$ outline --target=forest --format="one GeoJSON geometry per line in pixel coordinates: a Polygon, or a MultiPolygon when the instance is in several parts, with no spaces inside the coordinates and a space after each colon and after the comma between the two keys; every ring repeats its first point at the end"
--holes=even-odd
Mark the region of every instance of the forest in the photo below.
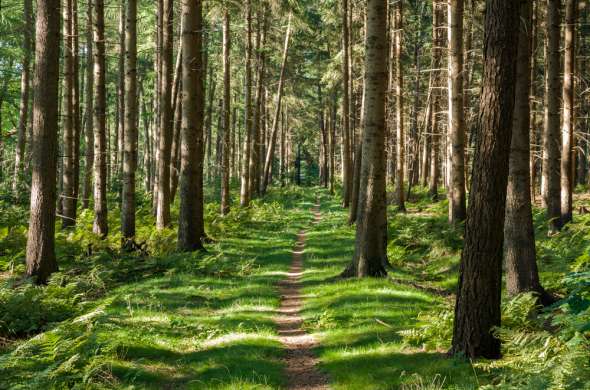
{"type": "Polygon", "coordinates": [[[590,389],[590,4],[581,0],[0,0],[0,389],[286,389],[295,390],[590,389]]]}

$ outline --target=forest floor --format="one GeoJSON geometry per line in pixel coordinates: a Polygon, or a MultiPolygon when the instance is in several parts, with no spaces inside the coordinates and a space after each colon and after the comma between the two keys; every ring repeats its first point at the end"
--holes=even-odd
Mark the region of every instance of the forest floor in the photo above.
{"type": "MultiPolygon", "coordinates": [[[[499,363],[448,357],[453,303],[461,245],[461,233],[446,224],[446,201],[432,203],[420,192],[408,204],[407,214],[398,214],[390,207],[389,259],[395,269],[384,279],[343,280],[338,277],[353,255],[354,229],[346,223],[347,211],[342,209],[338,199],[322,189],[292,188],[274,190],[262,201],[255,201],[250,210],[236,210],[224,219],[216,217],[217,204],[208,208],[208,232],[215,241],[204,254],[165,254],[143,258],[88,257],[80,256],[62,266],[62,273],[43,292],[27,287],[16,301],[5,289],[0,291],[0,302],[7,307],[28,305],[23,313],[33,313],[47,303],[67,313],[57,321],[42,320],[39,330],[20,335],[0,345],[0,388],[75,388],[232,389],[325,388],[326,380],[330,389],[470,389],[507,384],[505,388],[553,388],[545,385],[555,380],[551,369],[568,370],[560,354],[546,348],[542,363],[521,354],[507,341],[506,358],[499,363]],[[80,292],[80,287],[100,292],[93,296],[80,292]],[[539,386],[526,387],[534,377],[539,386]],[[109,267],[108,277],[101,271],[102,267],[109,267]],[[306,375],[308,383],[296,378],[306,375]]],[[[543,236],[542,216],[536,214],[540,265],[545,286],[564,294],[562,279],[573,262],[585,253],[588,218],[581,216],[568,232],[551,240],[543,236]]],[[[537,335],[541,341],[526,339],[527,345],[544,345],[548,336],[530,322],[526,322],[527,335],[537,335]]],[[[587,372],[587,357],[569,362],[587,372]]],[[[172,231],[168,236],[155,241],[165,247],[166,240],[175,241],[172,231]]],[[[576,389],[585,377],[576,371],[574,383],[576,389]]],[[[530,318],[529,310],[520,318],[512,313],[507,319],[530,318]]]]}

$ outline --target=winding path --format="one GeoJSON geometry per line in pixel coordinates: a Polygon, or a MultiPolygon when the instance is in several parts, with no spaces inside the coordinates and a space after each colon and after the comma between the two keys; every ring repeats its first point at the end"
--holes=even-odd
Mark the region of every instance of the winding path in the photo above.
{"type": "MultiPolygon", "coordinates": [[[[286,352],[284,359],[286,367],[286,373],[288,380],[288,389],[295,390],[318,390],[329,389],[328,378],[316,369],[319,362],[311,350],[318,345],[316,339],[302,328],[303,319],[300,314],[304,297],[300,293],[301,284],[300,280],[303,272],[303,258],[306,234],[303,230],[298,233],[296,242],[293,251],[291,268],[286,279],[279,283],[281,298],[281,304],[274,322],[277,324],[280,342],[285,346],[286,352]]],[[[320,219],[319,200],[313,210],[316,224],[320,219]]]]}

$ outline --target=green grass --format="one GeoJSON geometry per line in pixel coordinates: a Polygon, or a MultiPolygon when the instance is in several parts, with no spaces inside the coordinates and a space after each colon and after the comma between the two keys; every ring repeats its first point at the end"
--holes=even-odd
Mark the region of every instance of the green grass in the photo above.
{"type": "Polygon", "coordinates": [[[275,284],[284,277],[291,259],[290,254],[296,232],[311,221],[310,209],[313,197],[304,190],[292,190],[270,194],[264,207],[256,203],[249,212],[236,211],[227,218],[213,223],[209,231],[216,243],[208,248],[208,254],[173,254],[162,257],[160,274],[134,275],[133,280],[123,283],[92,304],[92,309],[73,319],[69,319],[31,340],[12,345],[10,351],[0,357],[0,387],[20,388],[61,387],[138,388],[201,388],[222,389],[277,388],[284,385],[282,357],[283,350],[277,338],[272,318],[279,302],[275,284]]]}

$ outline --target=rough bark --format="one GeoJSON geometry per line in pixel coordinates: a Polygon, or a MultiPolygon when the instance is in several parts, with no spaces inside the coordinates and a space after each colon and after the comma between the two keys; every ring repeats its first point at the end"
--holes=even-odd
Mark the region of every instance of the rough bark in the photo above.
{"type": "Polygon", "coordinates": [[[29,226],[26,253],[26,275],[35,277],[38,284],[45,284],[49,276],[58,269],[55,253],[55,219],[57,160],[58,122],[58,101],[60,26],[61,0],[37,0],[36,17],[36,43],[34,75],[33,83],[34,91],[32,124],[33,130],[31,142],[32,154],[32,176],[29,226]]]}
{"type": "Polygon", "coordinates": [[[443,14],[443,8],[444,4],[439,0],[433,0],[433,37],[432,60],[431,74],[432,80],[431,85],[432,103],[430,115],[431,123],[430,148],[430,171],[428,177],[429,194],[435,201],[438,197],[438,185],[440,174],[439,154],[441,134],[441,104],[442,94],[441,90],[442,82],[442,48],[444,43],[443,14]]]}
{"type": "Polygon", "coordinates": [[[223,107],[222,111],[223,119],[223,139],[222,162],[221,204],[221,214],[225,215],[229,212],[230,206],[230,141],[231,130],[230,125],[231,95],[230,97],[231,77],[231,69],[230,58],[231,50],[230,27],[230,18],[229,11],[225,8],[223,16],[223,74],[224,78],[223,91],[223,107]]]}
{"type": "Polygon", "coordinates": [[[202,191],[203,145],[203,76],[204,72],[202,50],[202,4],[201,0],[182,1],[181,9],[183,21],[182,38],[183,42],[182,87],[182,141],[181,145],[180,202],[180,212],[178,232],[178,249],[182,251],[195,251],[203,248],[202,239],[205,235],[204,228],[202,223],[203,205],[202,191]]]}
{"type": "Polygon", "coordinates": [[[173,66],[173,0],[164,0],[162,20],[163,26],[161,52],[161,81],[162,89],[160,93],[160,106],[159,141],[158,188],[156,216],[156,225],[159,230],[169,226],[171,222],[170,215],[170,168],[173,124],[172,99],[171,94],[172,90],[173,66]]]}
{"type": "Polygon", "coordinates": [[[349,63],[349,52],[350,48],[349,35],[349,28],[348,14],[349,0],[342,0],[342,81],[343,92],[342,103],[342,163],[343,191],[343,206],[347,208],[349,205],[352,189],[352,166],[350,156],[350,139],[349,85],[350,72],[349,63]]]}
{"type": "Polygon", "coordinates": [[[465,176],[464,167],[464,147],[465,131],[463,86],[464,88],[463,75],[463,15],[464,7],[463,0],[450,0],[448,4],[448,10],[449,26],[448,31],[449,61],[448,93],[449,101],[449,127],[451,150],[449,173],[449,182],[450,186],[448,191],[449,209],[448,219],[450,224],[456,224],[465,220],[466,216],[465,176]]]}
{"type": "Polygon", "coordinates": [[[572,221],[573,194],[574,180],[573,174],[574,170],[574,142],[575,112],[574,90],[576,42],[576,37],[577,1],[573,0],[567,0],[565,8],[565,32],[564,65],[563,92],[563,111],[561,167],[561,219],[560,224],[562,226],[572,221]]]}
{"type": "Polygon", "coordinates": [[[250,188],[250,174],[249,165],[252,143],[252,107],[251,99],[252,71],[251,67],[252,47],[251,31],[252,19],[251,0],[246,0],[246,32],[245,85],[245,137],[243,150],[242,167],[241,179],[240,200],[240,207],[249,207],[251,197],[250,188]]]}
{"type": "Polygon", "coordinates": [[[501,291],[503,244],[503,231],[505,211],[515,91],[516,64],[514,60],[517,54],[515,43],[518,39],[519,3],[511,0],[487,0],[484,33],[484,55],[483,82],[480,105],[479,130],[474,158],[474,165],[465,235],[465,242],[461,260],[459,282],[456,300],[452,352],[471,358],[483,357],[493,359],[500,358],[500,341],[493,334],[493,328],[500,325],[501,315],[501,291]]]}
{"type": "Polygon", "coordinates": [[[402,1],[396,3],[395,16],[395,31],[394,35],[395,47],[395,72],[396,120],[396,194],[397,207],[399,211],[405,212],[405,194],[404,190],[405,162],[405,147],[404,108],[403,91],[404,87],[403,82],[402,52],[403,28],[403,14],[402,1]]]}
{"type": "Polygon", "coordinates": [[[365,64],[365,75],[366,101],[364,115],[364,124],[362,152],[361,175],[356,233],[355,252],[351,265],[344,271],[343,276],[352,276],[361,277],[385,275],[387,237],[386,177],[385,134],[386,130],[385,119],[385,110],[387,79],[387,63],[381,59],[386,58],[388,48],[386,28],[387,24],[387,9],[385,0],[367,0],[367,22],[365,44],[366,49],[365,64]]]}
{"type": "Polygon", "coordinates": [[[75,225],[76,215],[75,189],[74,172],[74,119],[73,92],[74,86],[73,69],[74,65],[73,61],[72,14],[73,0],[68,0],[64,2],[63,13],[63,37],[64,43],[63,58],[63,107],[62,114],[63,136],[63,164],[62,179],[63,187],[61,196],[62,208],[62,228],[67,228],[75,225]]]}
{"type": "Polygon", "coordinates": [[[123,237],[123,246],[129,249],[133,248],[132,241],[135,236],[135,178],[137,166],[137,140],[138,136],[137,121],[137,27],[137,0],[126,0],[125,47],[125,91],[124,108],[125,116],[124,127],[123,174],[122,204],[121,215],[121,226],[123,237]]]}
{"type": "Polygon", "coordinates": [[[93,0],[88,0],[87,9],[86,47],[86,79],[85,102],[85,169],[83,189],[82,209],[89,209],[90,199],[92,195],[92,183],[94,159],[94,152],[93,148],[94,140],[93,104],[94,87],[93,64],[93,52],[92,31],[93,21],[92,6],[93,0]]]}
{"type": "Polygon", "coordinates": [[[106,237],[108,233],[107,208],[107,154],[106,101],[105,57],[104,8],[104,0],[94,0],[94,27],[93,31],[94,43],[94,120],[94,209],[95,214],[93,231],[102,237],[106,237]]]}
{"type": "Polygon", "coordinates": [[[560,203],[560,169],[559,156],[561,140],[559,136],[560,116],[559,110],[560,106],[560,19],[559,10],[560,0],[547,0],[547,8],[546,29],[547,43],[545,93],[545,125],[543,139],[543,161],[542,172],[544,185],[543,198],[549,221],[550,233],[554,233],[561,228],[560,220],[561,216],[560,203]]]}

